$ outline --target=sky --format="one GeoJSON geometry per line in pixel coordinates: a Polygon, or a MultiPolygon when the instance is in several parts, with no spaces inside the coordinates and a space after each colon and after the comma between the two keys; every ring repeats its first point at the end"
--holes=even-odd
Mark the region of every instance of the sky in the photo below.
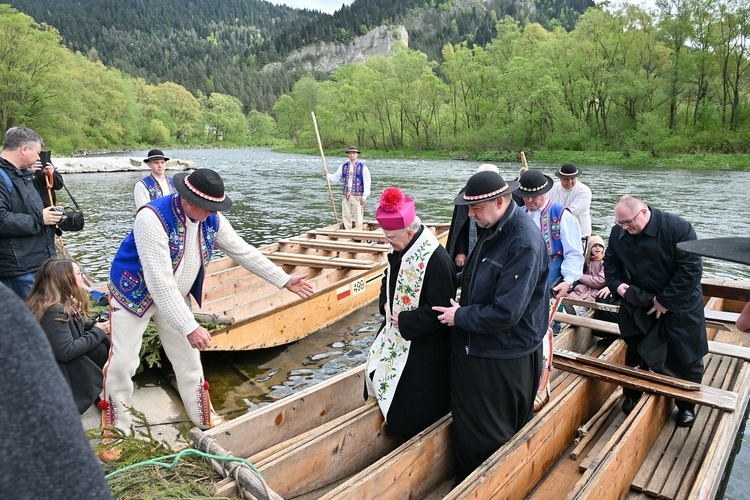
{"type": "Polygon", "coordinates": [[[340,9],[343,4],[350,5],[354,0],[267,0],[272,3],[277,4],[283,4],[293,8],[301,9],[306,8],[312,10],[318,10],[323,12],[332,13],[337,10],[340,9]]]}

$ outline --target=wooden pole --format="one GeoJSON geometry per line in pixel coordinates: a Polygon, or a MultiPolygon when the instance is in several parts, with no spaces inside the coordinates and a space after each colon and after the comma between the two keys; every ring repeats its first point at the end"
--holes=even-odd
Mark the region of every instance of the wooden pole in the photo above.
{"type": "Polygon", "coordinates": [[[339,221],[335,206],[335,202],[333,197],[329,179],[328,178],[328,173],[320,136],[316,119],[315,113],[311,112],[313,122],[319,148],[324,169],[323,171],[325,176],[329,194],[332,205],[333,210],[336,223],[340,222],[339,221]]]}
{"type": "Polygon", "coordinates": [[[520,153],[522,165],[522,169],[523,171],[527,171],[528,169],[528,164],[525,155],[524,151],[521,151],[520,153]]]}

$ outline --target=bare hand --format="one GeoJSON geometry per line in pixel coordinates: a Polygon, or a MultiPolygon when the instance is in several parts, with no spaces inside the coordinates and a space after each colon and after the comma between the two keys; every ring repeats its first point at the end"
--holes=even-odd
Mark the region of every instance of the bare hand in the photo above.
{"type": "Polygon", "coordinates": [[[54,206],[50,206],[43,210],[43,221],[45,225],[55,225],[61,220],[62,214],[56,211],[54,206]]]}
{"type": "Polygon", "coordinates": [[[399,328],[398,321],[399,313],[396,313],[391,316],[391,324],[392,324],[394,328],[398,329],[399,328]]]}
{"type": "Polygon", "coordinates": [[[433,306],[432,309],[441,313],[438,317],[439,321],[444,324],[451,327],[455,325],[454,319],[455,313],[460,306],[454,299],[450,299],[451,307],[437,306],[433,306]]]}
{"type": "Polygon", "coordinates": [[[629,287],[629,285],[625,283],[623,283],[619,285],[616,291],[621,297],[625,297],[624,296],[629,287]]]}
{"type": "Polygon", "coordinates": [[[306,273],[305,275],[301,275],[291,276],[288,282],[284,286],[285,288],[303,298],[311,296],[314,292],[312,285],[311,285],[303,279],[307,277],[306,273]]]}
{"type": "Polygon", "coordinates": [[[104,322],[96,322],[94,326],[100,329],[106,333],[108,335],[111,333],[110,320],[108,320],[104,322]]]}
{"type": "Polygon", "coordinates": [[[599,290],[596,295],[601,299],[605,299],[611,295],[611,292],[609,288],[605,286],[605,287],[599,290]]]}
{"type": "Polygon", "coordinates": [[[463,267],[465,263],[466,259],[466,254],[460,253],[462,254],[457,254],[454,261],[457,267],[463,267]]]}
{"type": "Polygon", "coordinates": [[[362,197],[360,197],[360,205],[364,206],[365,204],[365,199],[362,197]]]}
{"type": "Polygon", "coordinates": [[[187,336],[188,342],[189,340],[191,346],[196,349],[208,349],[211,345],[211,336],[207,329],[200,326],[187,336]]]}
{"type": "Polygon", "coordinates": [[[324,176],[327,180],[329,175],[329,174],[326,168],[324,168],[323,173],[324,176]]]}
{"type": "Polygon", "coordinates": [[[654,297],[653,301],[653,305],[651,309],[646,313],[650,315],[655,312],[656,312],[656,319],[660,318],[661,315],[669,311],[657,301],[656,297],[654,297]]]}
{"type": "Polygon", "coordinates": [[[563,281],[553,288],[555,298],[560,297],[566,297],[570,290],[570,285],[567,281],[563,281]]]}

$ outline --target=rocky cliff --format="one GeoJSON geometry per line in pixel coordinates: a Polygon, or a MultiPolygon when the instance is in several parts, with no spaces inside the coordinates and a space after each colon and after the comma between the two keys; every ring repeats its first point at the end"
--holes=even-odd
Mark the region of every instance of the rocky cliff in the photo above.
{"type": "Polygon", "coordinates": [[[280,70],[290,64],[306,71],[317,71],[328,73],[341,66],[351,63],[363,63],[369,57],[380,55],[386,56],[393,53],[395,44],[399,41],[408,47],[408,33],[403,25],[397,26],[379,26],[348,44],[339,43],[319,44],[301,49],[290,54],[285,62],[272,63],[264,66],[262,71],[267,72],[280,70]]]}

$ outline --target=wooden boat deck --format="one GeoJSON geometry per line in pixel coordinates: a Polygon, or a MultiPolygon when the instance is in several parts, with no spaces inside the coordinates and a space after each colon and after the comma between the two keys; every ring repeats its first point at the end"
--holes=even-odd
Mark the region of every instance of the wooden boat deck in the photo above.
{"type": "MultiPolygon", "coordinates": [[[[728,411],[708,406],[696,406],[697,420],[692,428],[677,428],[674,418],[676,412],[673,398],[645,393],[632,413],[625,417],[620,408],[622,393],[616,383],[555,369],[551,400],[523,429],[459,485],[454,485],[450,434],[452,420],[450,414],[404,444],[391,439],[382,432],[382,419],[376,406],[362,405],[362,366],[300,394],[206,432],[195,431],[193,440],[213,439],[219,448],[254,461],[272,488],[284,498],[362,499],[417,498],[618,498],[639,498],[710,499],[715,498],[750,397],[750,363],[739,346],[750,347],[750,336],[733,329],[708,329],[712,342],[726,347],[705,357],[704,384],[718,391],[731,391],[736,395],[735,406],[728,411]],[[589,434],[578,432],[584,425],[589,434]]],[[[556,347],[587,354],[608,362],[622,363],[626,346],[619,339],[607,347],[598,345],[591,325],[565,329],[555,340],[556,347]]],[[[736,313],[745,305],[740,301],[712,297],[706,304],[707,309],[736,313]]],[[[236,492],[238,486],[232,478],[222,481],[220,493],[236,492]]]]}

